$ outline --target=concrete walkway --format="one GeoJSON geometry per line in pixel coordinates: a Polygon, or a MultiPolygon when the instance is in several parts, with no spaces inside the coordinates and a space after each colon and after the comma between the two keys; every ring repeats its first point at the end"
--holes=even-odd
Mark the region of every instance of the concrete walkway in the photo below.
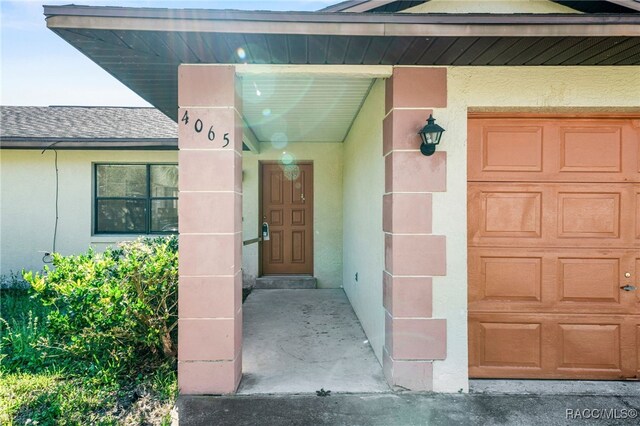
{"type": "Polygon", "coordinates": [[[510,426],[527,425],[537,426],[550,425],[639,425],[637,416],[640,405],[640,398],[636,396],[516,395],[456,394],[384,393],[380,394],[341,394],[322,397],[307,395],[294,395],[207,397],[180,397],[177,406],[180,426],[248,426],[321,425],[344,426],[395,426],[506,425],[510,426]]]}
{"type": "Polygon", "coordinates": [[[384,379],[381,366],[375,357],[358,320],[343,290],[338,289],[254,290],[248,297],[243,306],[244,341],[243,346],[243,377],[238,394],[309,393],[314,394],[319,389],[332,390],[332,395],[338,392],[363,393],[388,392],[389,388],[384,379]]]}

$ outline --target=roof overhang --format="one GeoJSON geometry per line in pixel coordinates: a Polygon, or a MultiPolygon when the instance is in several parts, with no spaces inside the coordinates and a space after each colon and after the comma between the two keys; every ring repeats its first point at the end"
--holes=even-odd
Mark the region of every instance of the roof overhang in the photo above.
{"type": "Polygon", "coordinates": [[[322,11],[329,12],[359,12],[357,13],[367,12],[382,6],[387,6],[387,5],[395,2],[397,0],[378,0],[374,1],[366,0],[347,0],[327,7],[320,10],[322,11]]]}
{"type": "Polygon", "coordinates": [[[532,65],[640,65],[640,15],[629,14],[583,15],[408,14],[386,14],[196,10],[71,6],[45,6],[48,27],[149,102],[175,120],[177,113],[177,68],[180,63],[386,65],[449,65],[472,66],[532,65]]]}
{"type": "Polygon", "coordinates": [[[52,29],[76,29],[148,31],[260,34],[371,36],[454,36],[458,37],[497,36],[640,36],[640,16],[622,14],[578,15],[564,14],[381,14],[259,11],[137,8],[77,6],[44,6],[48,27],[52,29]]]}
{"type": "MultiPolygon", "coordinates": [[[[428,2],[430,0],[414,1],[380,0],[346,0],[322,9],[322,11],[331,12],[373,12],[387,10],[391,7],[396,11],[401,11],[419,4],[428,2]]],[[[598,2],[602,4],[596,6],[596,10],[604,11],[616,8],[611,6],[619,6],[618,9],[625,8],[631,11],[640,11],[640,3],[635,0],[606,0],[598,2]]],[[[561,4],[569,3],[568,7],[576,7],[575,2],[558,0],[550,0],[561,4]]],[[[592,4],[597,2],[592,0],[592,4]]],[[[589,5],[590,8],[595,5],[589,5]]],[[[582,0],[583,4],[586,1],[582,0]]]]}
{"type": "Polygon", "coordinates": [[[108,139],[104,138],[97,139],[69,138],[50,138],[44,137],[40,138],[4,136],[6,137],[0,137],[0,149],[30,149],[45,150],[49,149],[66,150],[178,150],[178,142],[177,138],[158,139],[134,139],[112,138],[108,139]]]}
{"type": "Polygon", "coordinates": [[[617,5],[625,7],[636,11],[640,11],[640,3],[636,0],[608,0],[609,3],[617,4],[617,5]]]}

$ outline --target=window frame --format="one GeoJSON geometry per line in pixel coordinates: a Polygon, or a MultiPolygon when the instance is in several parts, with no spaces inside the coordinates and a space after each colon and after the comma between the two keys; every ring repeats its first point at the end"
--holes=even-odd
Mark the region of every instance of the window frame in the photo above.
{"type": "Polygon", "coordinates": [[[100,236],[109,235],[167,235],[178,234],[178,231],[151,231],[152,213],[151,207],[154,200],[173,200],[178,201],[179,197],[153,197],[151,193],[151,166],[178,166],[178,163],[164,162],[153,163],[137,162],[130,163],[118,162],[101,162],[97,163],[93,163],[93,181],[92,208],[93,212],[92,217],[92,235],[100,236]],[[102,197],[98,196],[98,166],[145,166],[146,174],[146,197],[102,197]],[[98,231],[98,202],[102,200],[145,200],[145,230],[141,232],[98,231]]]}

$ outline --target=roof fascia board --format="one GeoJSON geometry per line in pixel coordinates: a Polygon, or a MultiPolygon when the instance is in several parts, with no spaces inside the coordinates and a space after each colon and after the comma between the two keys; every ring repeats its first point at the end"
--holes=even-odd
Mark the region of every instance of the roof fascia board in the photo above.
{"type": "Polygon", "coordinates": [[[374,36],[516,36],[640,36],[640,15],[491,15],[427,15],[423,14],[407,15],[335,14],[290,14],[286,16],[263,13],[263,17],[272,17],[272,19],[257,19],[253,16],[234,12],[233,16],[211,19],[150,18],[70,15],[59,15],[47,17],[47,26],[51,29],[87,29],[147,31],[264,34],[374,36]],[[349,19],[335,19],[345,16],[349,19]]]}
{"type": "Polygon", "coordinates": [[[318,11],[323,12],[342,12],[354,6],[369,2],[369,0],[347,0],[324,8],[318,11]]]}
{"type": "Polygon", "coordinates": [[[0,149],[43,149],[51,147],[57,149],[110,149],[115,150],[119,149],[126,150],[136,149],[147,150],[178,150],[178,142],[177,138],[148,140],[140,139],[95,139],[53,138],[8,137],[0,137],[0,149]]]}
{"type": "Polygon", "coordinates": [[[373,9],[387,5],[393,3],[398,0],[378,0],[376,1],[368,1],[342,9],[340,12],[349,12],[360,13],[367,12],[373,9]]]}
{"type": "Polygon", "coordinates": [[[190,32],[225,33],[266,34],[306,34],[329,35],[360,35],[369,36],[373,35],[384,36],[384,24],[357,24],[334,22],[253,21],[247,20],[193,20],[158,18],[124,18],[69,16],[52,16],[47,19],[47,26],[51,29],[80,29],[141,31],[190,32]]]}
{"type": "MultiPolygon", "coordinates": [[[[353,0],[351,1],[347,1],[322,9],[323,12],[365,12],[393,3],[398,0],[353,0]]],[[[640,3],[633,0],[605,0],[609,3],[611,3],[628,8],[633,10],[640,11],[640,3]]],[[[430,0],[425,0],[424,3],[428,2],[430,0]]]]}
{"type": "Polygon", "coordinates": [[[132,19],[133,18],[197,21],[215,20],[290,22],[327,22],[352,23],[372,22],[376,23],[395,22],[420,22],[425,21],[481,24],[504,23],[552,23],[561,24],[569,22],[596,22],[602,20],[612,23],[627,20],[638,23],[638,16],[634,14],[564,14],[560,13],[540,14],[527,13],[513,14],[465,13],[393,13],[369,14],[296,11],[292,12],[270,11],[201,9],[172,9],[150,8],[86,6],[71,6],[44,6],[46,17],[65,16],[92,17],[96,18],[103,17],[132,19]]]}

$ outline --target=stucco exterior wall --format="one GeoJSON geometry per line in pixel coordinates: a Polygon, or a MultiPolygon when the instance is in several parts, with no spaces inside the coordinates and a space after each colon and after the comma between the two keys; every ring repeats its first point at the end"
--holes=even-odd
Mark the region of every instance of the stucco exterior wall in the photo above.
{"type": "MultiPolygon", "coordinates": [[[[249,152],[243,152],[243,241],[258,237],[260,220],[259,216],[259,160],[282,160],[283,156],[288,161],[313,161],[314,179],[314,272],[319,288],[342,288],[342,215],[343,205],[342,194],[343,148],[341,143],[292,143],[285,147],[276,148],[269,143],[261,143],[259,155],[249,152]]],[[[245,285],[254,282],[258,274],[258,243],[243,247],[243,274],[245,285]]]]}
{"type": "Polygon", "coordinates": [[[343,240],[344,260],[343,277],[344,289],[357,315],[378,360],[382,363],[382,352],[384,344],[384,309],[382,303],[382,272],[384,268],[384,234],[382,228],[382,198],[384,193],[385,173],[384,159],[381,154],[382,150],[382,121],[384,117],[384,80],[378,80],[373,86],[344,143],[344,225],[343,240]],[[357,272],[358,280],[354,279],[357,272]]]}
{"type": "Polygon", "coordinates": [[[481,1],[473,0],[430,0],[430,1],[408,9],[403,12],[408,13],[491,13],[495,14],[506,13],[582,13],[568,7],[553,2],[549,0],[485,0],[481,1]]]}
{"type": "MultiPolygon", "coordinates": [[[[0,155],[0,169],[1,209],[0,274],[19,272],[22,268],[39,270],[44,266],[41,251],[51,251],[55,216],[55,175],[53,150],[41,154],[41,150],[1,150],[0,155]]],[[[117,235],[112,236],[100,235],[92,236],[92,164],[99,162],[178,162],[177,153],[169,151],[84,151],[58,150],[59,186],[59,219],[56,251],[65,254],[85,252],[90,245],[101,251],[113,243],[137,237],[117,235]]],[[[342,144],[293,144],[285,149],[297,159],[314,161],[315,221],[314,225],[315,241],[314,246],[316,275],[320,287],[342,287],[342,144]]],[[[244,240],[258,237],[258,159],[278,160],[283,152],[263,143],[261,155],[244,152],[244,213],[243,234],[244,240]]],[[[255,278],[258,269],[257,244],[244,247],[243,260],[245,275],[255,278]]]]}
{"type": "MultiPolygon", "coordinates": [[[[55,180],[54,153],[51,149],[41,154],[41,150],[1,150],[0,155],[0,274],[19,272],[22,268],[39,270],[44,266],[41,251],[52,251],[55,216],[55,180]]],[[[92,164],[99,162],[138,163],[168,162],[177,163],[177,152],[167,151],[90,151],[58,150],[59,188],[59,219],[56,250],[63,254],[72,254],[86,251],[90,245],[100,250],[118,241],[135,238],[137,236],[92,236],[92,164]]]]}
{"type": "Polygon", "coordinates": [[[448,72],[448,108],[435,109],[433,115],[446,130],[441,144],[437,149],[447,151],[447,192],[433,194],[433,233],[447,236],[447,276],[433,278],[433,317],[447,319],[447,356],[445,360],[434,362],[434,392],[454,392],[467,389],[467,255],[467,198],[467,173],[467,111],[472,110],[500,109],[505,111],[532,108],[541,112],[570,107],[574,112],[577,107],[591,108],[602,111],[623,107],[640,107],[640,67],[449,67],[448,72]]]}

